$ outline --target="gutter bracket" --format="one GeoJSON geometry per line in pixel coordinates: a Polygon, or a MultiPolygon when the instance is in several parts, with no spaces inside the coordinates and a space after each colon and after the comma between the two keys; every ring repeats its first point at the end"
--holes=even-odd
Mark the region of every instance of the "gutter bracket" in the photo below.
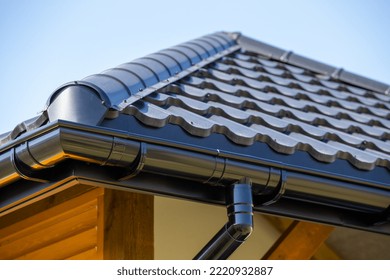
{"type": "Polygon", "coordinates": [[[247,178],[243,178],[238,182],[226,187],[226,200],[228,221],[221,229],[203,248],[194,258],[194,260],[216,260],[227,259],[250,235],[253,229],[253,214],[252,191],[251,181],[247,178]]]}
{"type": "Polygon", "coordinates": [[[140,173],[144,166],[146,158],[147,152],[147,144],[141,141],[140,145],[140,149],[138,154],[136,158],[127,171],[121,174],[117,180],[122,181],[127,180],[134,177],[140,173]]]}
{"type": "Polygon", "coordinates": [[[15,170],[19,175],[22,178],[26,180],[33,181],[41,183],[46,183],[50,182],[47,175],[46,177],[43,171],[39,172],[39,176],[37,176],[37,172],[35,171],[29,166],[24,163],[17,157],[15,148],[12,148],[11,157],[11,161],[13,166],[15,170]]]}
{"type": "Polygon", "coordinates": [[[379,226],[390,223],[390,204],[389,207],[384,210],[379,216],[379,219],[377,216],[377,218],[373,223],[374,226],[379,226]]]}
{"type": "Polygon", "coordinates": [[[261,194],[253,196],[253,202],[255,207],[260,206],[267,206],[272,204],[278,201],[283,195],[286,189],[287,175],[288,171],[281,169],[280,172],[280,177],[279,175],[280,180],[277,186],[273,192],[273,193],[265,195],[261,195],[261,194]]]}

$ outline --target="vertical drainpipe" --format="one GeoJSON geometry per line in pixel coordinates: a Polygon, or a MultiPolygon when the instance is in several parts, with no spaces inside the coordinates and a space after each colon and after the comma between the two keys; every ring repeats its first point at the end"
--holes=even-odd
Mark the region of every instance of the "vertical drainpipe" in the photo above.
{"type": "Polygon", "coordinates": [[[221,229],[204,247],[194,258],[194,260],[216,260],[227,259],[250,235],[253,229],[253,213],[252,190],[251,181],[247,178],[243,178],[238,182],[226,187],[226,200],[228,221],[221,229]]]}

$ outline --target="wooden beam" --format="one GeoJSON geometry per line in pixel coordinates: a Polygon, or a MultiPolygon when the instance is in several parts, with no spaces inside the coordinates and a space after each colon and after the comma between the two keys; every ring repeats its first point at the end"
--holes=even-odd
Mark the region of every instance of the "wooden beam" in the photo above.
{"type": "Polygon", "coordinates": [[[264,256],[262,259],[275,260],[307,260],[313,257],[317,250],[328,237],[334,228],[330,226],[301,221],[294,221],[280,237],[264,256]]]}
{"type": "Polygon", "coordinates": [[[341,260],[342,258],[329,246],[325,243],[323,243],[316,252],[313,256],[312,259],[317,260],[341,260]]]}
{"type": "MultiPolygon", "coordinates": [[[[331,247],[324,242],[320,246],[313,256],[312,259],[321,260],[340,260],[341,258],[331,247]]],[[[267,215],[263,215],[267,220],[269,222],[277,229],[281,232],[284,232],[291,224],[294,220],[289,218],[279,217],[267,215]]]]}
{"type": "Polygon", "coordinates": [[[154,259],[154,222],[153,218],[154,212],[154,196],[109,189],[105,189],[104,194],[99,201],[99,225],[103,228],[102,235],[98,236],[100,243],[103,248],[103,259],[154,259]]]}

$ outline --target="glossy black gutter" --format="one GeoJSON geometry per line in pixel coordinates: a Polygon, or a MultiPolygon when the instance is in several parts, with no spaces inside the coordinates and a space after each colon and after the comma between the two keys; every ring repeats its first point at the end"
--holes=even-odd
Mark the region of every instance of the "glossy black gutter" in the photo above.
{"type": "Polygon", "coordinates": [[[229,160],[218,156],[218,150],[211,154],[207,154],[191,151],[187,151],[171,147],[124,138],[106,134],[102,134],[85,130],[85,126],[80,129],[60,125],[52,129],[48,130],[37,138],[33,137],[15,146],[11,146],[7,150],[2,152],[0,159],[0,188],[21,179],[33,181],[45,181],[41,176],[43,171],[49,170],[57,164],[67,159],[71,159],[100,165],[116,167],[127,171],[117,180],[126,180],[141,172],[155,173],[193,180],[213,185],[222,185],[236,181],[245,175],[249,175],[257,187],[259,193],[272,193],[278,185],[279,179],[279,174],[278,170],[262,166],[257,166],[234,160],[229,160]]]}
{"type": "Polygon", "coordinates": [[[0,156],[0,188],[21,179],[36,181],[44,180],[43,171],[49,170],[57,164],[67,159],[71,159],[100,165],[116,167],[127,171],[122,176],[114,179],[126,180],[142,172],[159,174],[196,181],[210,185],[223,186],[236,182],[246,176],[251,179],[254,191],[258,196],[276,195],[359,211],[378,213],[382,212],[389,206],[390,192],[384,189],[340,181],[308,174],[266,166],[252,162],[241,161],[226,154],[222,156],[218,150],[193,150],[169,146],[169,143],[155,143],[138,139],[130,139],[123,135],[100,129],[73,124],[70,128],[65,122],[60,122],[49,130],[39,131],[39,136],[29,135],[28,139],[22,138],[2,152],[0,156]]]}
{"type": "Polygon", "coordinates": [[[136,190],[158,195],[165,195],[222,205],[226,203],[222,195],[225,187],[234,184],[244,177],[249,178],[252,183],[253,199],[255,211],[345,226],[349,226],[390,235],[389,226],[380,224],[387,222],[390,193],[387,189],[337,180],[285,169],[266,166],[259,163],[240,160],[237,155],[221,154],[219,150],[203,150],[199,148],[178,146],[174,143],[156,141],[134,137],[118,131],[66,122],[58,121],[19,138],[2,149],[0,156],[0,212],[6,211],[35,195],[26,188],[43,190],[70,180],[80,180],[80,182],[92,182],[102,187],[118,187],[125,190],[136,190]],[[80,162],[77,168],[68,173],[62,167],[80,162]],[[94,169],[95,165],[99,170],[85,173],[81,172],[86,167],[94,169]],[[154,182],[154,176],[161,179],[154,182]]]}

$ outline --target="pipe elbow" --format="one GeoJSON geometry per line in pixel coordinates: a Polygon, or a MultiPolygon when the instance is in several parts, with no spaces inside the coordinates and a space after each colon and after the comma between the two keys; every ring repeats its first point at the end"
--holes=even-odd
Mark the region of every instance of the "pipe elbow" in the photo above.
{"type": "Polygon", "coordinates": [[[227,230],[232,237],[233,238],[239,241],[244,241],[252,233],[253,229],[253,210],[252,191],[251,184],[249,180],[246,179],[241,182],[234,184],[227,189],[227,207],[228,217],[227,230]]]}
{"type": "Polygon", "coordinates": [[[242,242],[246,240],[251,234],[253,230],[253,223],[243,223],[241,224],[234,224],[227,227],[227,230],[230,236],[237,241],[242,242]]]}
{"type": "Polygon", "coordinates": [[[235,230],[239,232],[240,234],[246,238],[250,236],[253,230],[253,225],[251,224],[240,224],[235,226],[235,230]]]}

